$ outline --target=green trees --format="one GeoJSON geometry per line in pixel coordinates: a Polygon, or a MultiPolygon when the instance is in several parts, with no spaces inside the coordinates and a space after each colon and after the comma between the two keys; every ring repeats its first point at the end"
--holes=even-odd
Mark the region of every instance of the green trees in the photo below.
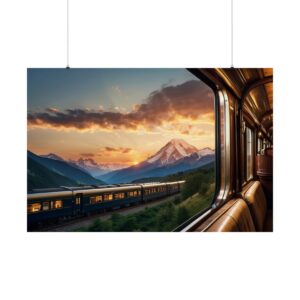
{"type": "Polygon", "coordinates": [[[214,173],[212,169],[207,169],[209,170],[204,170],[200,172],[196,172],[188,174],[189,175],[185,177],[186,182],[182,191],[182,198],[185,199],[197,193],[201,195],[205,195],[211,183],[214,182],[214,173]]]}
{"type": "Polygon", "coordinates": [[[169,231],[173,229],[173,227],[176,223],[175,224],[176,212],[175,206],[172,202],[168,202],[161,210],[160,209],[156,217],[156,224],[155,231],[169,231]]]}
{"type": "Polygon", "coordinates": [[[178,208],[177,213],[177,224],[179,225],[186,221],[188,218],[189,220],[190,215],[186,207],[182,207],[182,206],[178,208]]]}
{"type": "Polygon", "coordinates": [[[113,231],[112,228],[111,223],[106,221],[103,221],[99,219],[97,219],[92,225],[86,228],[83,228],[82,231],[97,232],[106,232],[113,231]]]}
{"type": "MultiPolygon", "coordinates": [[[[171,231],[184,222],[210,205],[214,191],[214,169],[212,165],[211,167],[179,174],[186,182],[180,195],[175,196],[172,200],[150,208],[146,208],[139,212],[126,215],[122,215],[115,212],[112,214],[110,219],[103,221],[99,219],[90,226],[86,228],[82,228],[83,231],[105,231],[122,232],[141,231],[146,232],[171,231]]],[[[169,178],[168,181],[179,180],[178,178],[169,178]]]]}

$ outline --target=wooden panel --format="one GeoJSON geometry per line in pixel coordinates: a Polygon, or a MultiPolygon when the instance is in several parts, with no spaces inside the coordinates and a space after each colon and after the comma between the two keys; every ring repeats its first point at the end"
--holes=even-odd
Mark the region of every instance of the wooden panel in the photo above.
{"type": "Polygon", "coordinates": [[[269,104],[272,109],[273,107],[273,83],[269,83],[265,84],[265,87],[268,98],[269,104]]]}
{"type": "Polygon", "coordinates": [[[273,68],[265,68],[263,69],[264,77],[272,76],[273,74],[273,68]]]}

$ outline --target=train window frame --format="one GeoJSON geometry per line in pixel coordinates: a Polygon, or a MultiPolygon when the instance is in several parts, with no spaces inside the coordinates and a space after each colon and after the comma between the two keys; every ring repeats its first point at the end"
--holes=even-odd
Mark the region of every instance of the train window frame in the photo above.
{"type": "Polygon", "coordinates": [[[230,142],[230,112],[229,97],[233,97],[233,101],[237,100],[231,95],[229,95],[228,91],[219,85],[215,80],[211,79],[200,71],[199,69],[186,69],[189,71],[200,80],[210,87],[214,95],[214,105],[215,127],[215,161],[214,165],[215,173],[215,190],[210,203],[206,208],[200,211],[177,227],[173,231],[177,232],[180,231],[184,232],[192,230],[205,218],[225,202],[230,188],[230,173],[231,169],[230,164],[230,155],[231,151],[230,142]],[[222,128],[224,131],[221,137],[221,120],[225,126],[222,128]],[[223,181],[220,179],[223,178],[223,181]]]}
{"type": "Polygon", "coordinates": [[[257,131],[255,125],[252,120],[247,113],[243,111],[242,123],[241,142],[242,153],[241,158],[242,162],[241,169],[241,176],[242,184],[241,188],[243,189],[247,184],[255,178],[255,159],[257,152],[257,135],[258,137],[257,131]],[[252,163],[250,169],[248,167],[248,146],[247,133],[249,129],[251,132],[251,145],[252,159],[252,163]],[[248,176],[248,171],[251,170],[251,176],[248,176]]]}
{"type": "Polygon", "coordinates": [[[254,177],[254,151],[254,129],[249,126],[246,125],[245,130],[245,175],[245,181],[247,182],[251,181],[254,177]],[[249,157],[251,161],[249,165],[249,157]],[[250,156],[249,154],[250,152],[250,156]]]}
{"type": "Polygon", "coordinates": [[[262,136],[261,138],[258,134],[257,136],[257,145],[256,150],[257,152],[255,153],[260,154],[262,154],[263,148],[263,141],[262,136]]]}

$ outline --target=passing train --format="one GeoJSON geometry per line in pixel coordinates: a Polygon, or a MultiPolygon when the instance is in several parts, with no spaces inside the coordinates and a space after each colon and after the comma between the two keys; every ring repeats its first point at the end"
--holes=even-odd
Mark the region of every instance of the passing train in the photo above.
{"type": "Polygon", "coordinates": [[[189,71],[208,85],[214,91],[215,101],[216,173],[216,185],[215,194],[209,207],[178,227],[176,231],[218,232],[247,231],[273,232],[273,68],[211,68],[209,69],[189,69],[189,71]]]}
{"type": "Polygon", "coordinates": [[[29,230],[43,227],[44,226],[67,220],[90,215],[90,214],[99,213],[150,201],[172,195],[180,192],[185,181],[175,181],[177,182],[137,184],[112,185],[102,186],[66,187],[43,189],[37,189],[33,190],[28,194],[27,205],[27,221],[29,230]]]}

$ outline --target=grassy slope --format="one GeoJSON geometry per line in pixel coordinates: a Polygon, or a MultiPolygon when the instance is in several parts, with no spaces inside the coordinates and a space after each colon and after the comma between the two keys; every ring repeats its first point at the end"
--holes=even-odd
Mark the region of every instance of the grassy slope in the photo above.
{"type": "Polygon", "coordinates": [[[55,173],[57,173],[65,177],[82,185],[92,185],[90,184],[100,185],[104,184],[104,182],[100,180],[95,178],[88,173],[64,161],[61,161],[53,159],[41,157],[29,151],[28,150],[27,155],[28,157],[49,170],[55,173]]]}
{"type": "Polygon", "coordinates": [[[166,182],[173,181],[186,180],[190,175],[198,173],[203,170],[210,170],[214,167],[214,163],[210,163],[206,165],[199,168],[189,170],[182,172],[175,173],[164,177],[159,177],[143,178],[132,181],[134,182],[132,183],[154,182],[166,182]]]}
{"type": "Polygon", "coordinates": [[[149,208],[144,209],[143,211],[125,216],[115,213],[112,216],[109,220],[103,221],[99,219],[90,226],[85,228],[82,228],[78,231],[148,231],[152,232],[163,231],[171,231],[188,219],[209,206],[214,192],[214,170],[212,166],[207,168],[190,172],[183,172],[186,174],[181,174],[182,178],[186,180],[186,183],[180,195],[173,201],[149,208]]]}
{"type": "Polygon", "coordinates": [[[56,173],[52,171],[41,165],[32,159],[28,158],[27,172],[28,176],[27,175],[28,181],[28,189],[39,188],[48,188],[62,186],[62,185],[69,186],[78,186],[77,182],[74,181],[66,177],[56,173]]]}

